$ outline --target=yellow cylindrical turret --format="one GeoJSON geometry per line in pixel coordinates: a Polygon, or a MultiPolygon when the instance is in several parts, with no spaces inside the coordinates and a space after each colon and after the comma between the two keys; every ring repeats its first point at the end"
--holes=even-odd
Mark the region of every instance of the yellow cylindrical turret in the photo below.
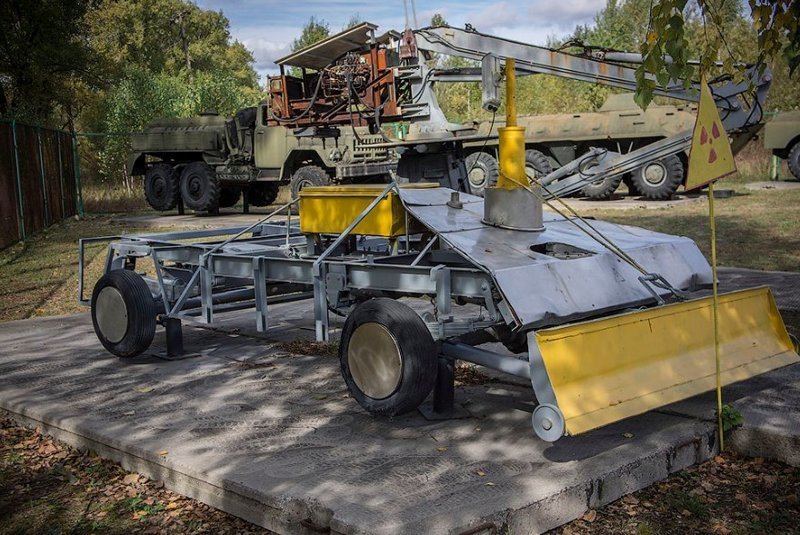
{"type": "Polygon", "coordinates": [[[514,189],[528,184],[525,167],[525,128],[517,126],[515,61],[507,58],[505,63],[506,81],[506,126],[498,129],[499,139],[499,145],[500,175],[498,180],[497,187],[507,189],[514,189]]]}

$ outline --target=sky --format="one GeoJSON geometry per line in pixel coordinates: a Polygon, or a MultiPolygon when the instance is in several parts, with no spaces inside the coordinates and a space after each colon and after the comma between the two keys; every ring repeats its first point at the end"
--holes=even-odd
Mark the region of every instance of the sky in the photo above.
{"type": "MultiPolygon", "coordinates": [[[[380,33],[390,29],[401,30],[405,27],[404,0],[197,0],[198,5],[205,9],[221,10],[230,21],[232,35],[254,53],[255,67],[263,81],[265,75],[275,73],[274,60],[289,54],[292,40],[299,36],[305,23],[313,16],[328,23],[332,33],[339,32],[350,18],[356,14],[363,20],[378,24],[380,33]]],[[[576,25],[591,23],[595,14],[606,4],[605,0],[568,0],[557,4],[551,0],[507,1],[466,0],[416,0],[415,5],[419,27],[428,26],[434,13],[440,13],[451,26],[462,27],[468,22],[481,32],[535,44],[544,44],[549,36],[561,37],[572,32],[576,25]]],[[[414,25],[410,0],[408,6],[410,24],[414,25]]]]}

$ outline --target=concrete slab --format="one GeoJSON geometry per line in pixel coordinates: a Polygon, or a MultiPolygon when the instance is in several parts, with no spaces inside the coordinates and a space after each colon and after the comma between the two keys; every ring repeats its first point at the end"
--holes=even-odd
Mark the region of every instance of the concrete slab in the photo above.
{"type": "MultiPolygon", "coordinates": [[[[714,452],[713,423],[671,414],[654,412],[582,436],[548,444],[535,439],[530,429],[531,389],[504,383],[459,387],[455,398],[470,414],[470,418],[432,422],[415,413],[389,420],[370,417],[348,396],[335,358],[291,355],[269,340],[192,328],[186,334],[187,349],[200,357],[170,362],[149,356],[123,361],[105,353],[94,336],[88,315],[77,315],[0,324],[0,406],[68,442],[93,449],[131,468],[163,481],[170,488],[282,533],[317,533],[328,528],[337,533],[455,533],[484,524],[516,533],[542,532],[578,517],[591,507],[597,507],[661,479],[675,471],[709,458],[714,452]]],[[[303,321],[296,303],[280,315],[289,324],[303,321]]],[[[164,344],[162,332],[156,342],[164,344]]]]}
{"type": "MultiPolygon", "coordinates": [[[[274,305],[276,321],[267,334],[255,335],[251,316],[244,312],[232,314],[215,330],[186,327],[186,350],[199,356],[170,362],[149,355],[122,361],[106,353],[95,338],[88,314],[0,323],[0,407],[76,446],[90,448],[152,478],[164,480],[167,487],[281,533],[456,533],[483,526],[483,532],[537,533],[553,528],[713,455],[716,451],[713,395],[702,396],[551,445],[540,441],[531,432],[530,417],[534,402],[529,386],[494,376],[488,384],[457,387],[456,400],[469,414],[469,418],[432,422],[415,413],[392,419],[372,418],[348,396],[335,358],[288,354],[277,341],[314,337],[310,302],[274,305]]],[[[725,389],[725,399],[745,414],[745,428],[735,431],[728,443],[746,454],[767,456],[797,465],[800,448],[800,366],[792,366],[725,389]]],[[[790,304],[798,274],[773,274],[748,270],[722,270],[723,290],[768,280],[778,288],[778,303],[790,304]]],[[[164,347],[163,332],[159,331],[154,346],[164,347]]],[[[342,320],[332,316],[334,333],[342,320]]]]}

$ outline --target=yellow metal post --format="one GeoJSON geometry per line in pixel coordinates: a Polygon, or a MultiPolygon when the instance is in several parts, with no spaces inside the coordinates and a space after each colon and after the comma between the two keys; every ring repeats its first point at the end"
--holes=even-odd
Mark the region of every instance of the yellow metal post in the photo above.
{"type": "Polygon", "coordinates": [[[498,129],[499,139],[500,174],[497,187],[507,189],[513,189],[528,184],[525,168],[525,128],[517,126],[515,61],[507,58],[505,63],[506,85],[506,126],[498,129]]]}
{"type": "Polygon", "coordinates": [[[715,359],[716,381],[717,408],[718,416],[718,432],[719,436],[720,452],[724,451],[724,439],[722,413],[722,395],[721,372],[720,350],[718,304],[717,270],[716,253],[716,235],[714,205],[714,183],[712,180],[708,185],[710,229],[712,280],[713,308],[713,324],[715,359]]]}

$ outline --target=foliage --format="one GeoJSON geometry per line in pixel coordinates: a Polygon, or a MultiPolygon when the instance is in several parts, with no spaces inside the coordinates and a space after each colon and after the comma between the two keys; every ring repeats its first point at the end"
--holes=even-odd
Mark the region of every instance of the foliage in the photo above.
{"type": "MultiPolygon", "coordinates": [[[[640,50],[643,56],[643,63],[637,70],[637,88],[635,100],[644,108],[651,102],[656,85],[664,86],[674,81],[688,80],[695,76],[695,68],[690,63],[690,22],[693,22],[699,35],[695,39],[696,52],[700,59],[700,70],[705,73],[714,72],[717,60],[722,62],[722,72],[740,77],[743,69],[737,63],[741,60],[730,45],[730,35],[746,31],[741,24],[741,7],[739,3],[721,0],[697,0],[697,9],[686,0],[655,0],[652,6],[647,34],[641,41],[640,50]]],[[[750,0],[749,4],[752,15],[756,41],[752,49],[757,51],[757,62],[763,66],[767,61],[778,63],[786,62],[790,75],[800,63],[800,3],[789,0],[750,0]]]]}
{"type": "Polygon", "coordinates": [[[722,418],[723,432],[727,432],[744,424],[744,416],[734,407],[725,403],[722,407],[722,412],[721,410],[722,418]]]}
{"type": "Polygon", "coordinates": [[[303,28],[300,37],[292,41],[291,48],[292,51],[296,51],[311,45],[330,36],[330,25],[322,19],[317,19],[316,17],[312,16],[303,28]]]}
{"type": "Polygon", "coordinates": [[[51,120],[61,127],[64,115],[69,115],[77,95],[74,79],[81,77],[91,81],[93,66],[85,36],[84,16],[89,6],[88,0],[41,0],[36,2],[12,1],[0,2],[0,92],[0,116],[11,116],[31,123],[41,123],[51,120]]]}

